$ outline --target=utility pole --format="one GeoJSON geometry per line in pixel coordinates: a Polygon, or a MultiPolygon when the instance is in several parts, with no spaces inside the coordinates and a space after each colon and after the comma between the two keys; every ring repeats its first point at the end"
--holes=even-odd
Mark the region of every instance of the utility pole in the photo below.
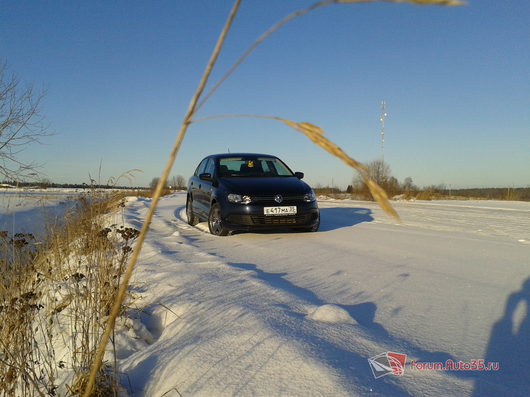
{"type": "Polygon", "coordinates": [[[380,133],[381,135],[381,158],[383,165],[384,163],[384,121],[388,114],[385,111],[385,102],[386,101],[382,100],[381,105],[381,117],[380,115],[381,129],[380,133]]]}

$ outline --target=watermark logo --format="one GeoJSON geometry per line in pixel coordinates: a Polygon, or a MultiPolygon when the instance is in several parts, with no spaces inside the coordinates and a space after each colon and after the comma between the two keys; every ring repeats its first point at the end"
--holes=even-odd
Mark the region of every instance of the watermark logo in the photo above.
{"type": "Polygon", "coordinates": [[[409,365],[409,370],[426,371],[498,371],[500,368],[499,362],[487,362],[482,359],[475,359],[468,361],[456,361],[449,359],[444,362],[419,362],[415,360],[412,360],[409,365]]]}
{"type": "MultiPolygon", "coordinates": [[[[414,371],[497,371],[500,369],[499,362],[487,362],[482,359],[475,359],[468,361],[456,361],[449,359],[444,362],[420,362],[413,360],[408,364],[409,370],[414,371]]],[[[401,377],[404,373],[407,356],[408,355],[389,351],[375,356],[368,359],[369,364],[375,379],[391,374],[401,377]]]]}
{"type": "Polygon", "coordinates": [[[375,379],[377,379],[390,374],[401,376],[403,375],[407,356],[404,354],[393,352],[387,351],[389,352],[382,353],[376,356],[369,358],[368,361],[375,379]]]}

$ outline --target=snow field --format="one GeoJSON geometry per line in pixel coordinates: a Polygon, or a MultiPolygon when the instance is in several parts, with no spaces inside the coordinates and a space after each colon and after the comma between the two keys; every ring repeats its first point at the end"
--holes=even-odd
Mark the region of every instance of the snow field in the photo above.
{"type": "MultiPolygon", "coordinates": [[[[176,193],[161,200],[136,271],[133,292],[139,343],[120,342],[120,370],[127,373],[134,395],[149,396],[167,393],[202,396],[247,395],[328,395],[332,396],[379,395],[456,396],[475,395],[484,382],[493,382],[490,390],[501,392],[504,375],[484,379],[475,373],[405,371],[405,375],[374,379],[366,359],[385,351],[401,352],[418,361],[467,360],[485,358],[495,345],[503,345],[509,338],[491,339],[492,328],[505,312],[505,301],[528,277],[530,203],[480,202],[431,202],[395,203],[405,223],[399,225],[387,218],[371,203],[342,200],[321,201],[322,227],[318,233],[243,233],[223,238],[208,235],[205,223],[193,228],[185,223],[185,195],[176,193]]],[[[139,199],[128,205],[125,217],[137,228],[149,204],[149,200],[139,199]]],[[[528,312],[519,304],[512,321],[516,330],[528,322],[528,312]]],[[[522,378],[509,389],[515,395],[529,385],[522,378]]],[[[522,348],[526,342],[508,349],[522,348]]]]}

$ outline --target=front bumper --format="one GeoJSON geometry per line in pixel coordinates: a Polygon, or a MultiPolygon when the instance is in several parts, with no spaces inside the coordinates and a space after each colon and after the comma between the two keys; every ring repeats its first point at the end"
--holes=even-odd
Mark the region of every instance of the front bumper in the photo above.
{"type": "Polygon", "coordinates": [[[306,203],[307,202],[288,203],[284,205],[296,205],[298,212],[294,215],[264,215],[264,207],[272,205],[258,204],[254,204],[244,205],[228,203],[222,210],[222,214],[223,226],[230,230],[258,230],[284,228],[309,228],[315,225],[319,222],[319,210],[316,202],[306,203]]]}

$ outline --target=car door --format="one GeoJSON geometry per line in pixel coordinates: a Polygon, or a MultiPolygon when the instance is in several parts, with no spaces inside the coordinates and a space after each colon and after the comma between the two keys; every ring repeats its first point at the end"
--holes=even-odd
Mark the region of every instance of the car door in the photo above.
{"type": "Polygon", "coordinates": [[[205,168],[209,158],[204,158],[201,162],[196,169],[192,178],[191,179],[189,186],[192,202],[192,208],[194,212],[204,217],[204,199],[202,196],[202,189],[201,191],[202,182],[199,177],[200,174],[204,173],[205,168]]]}
{"type": "Polygon", "coordinates": [[[200,194],[201,202],[200,200],[201,209],[205,214],[209,214],[210,208],[211,198],[213,190],[213,179],[215,176],[215,161],[213,158],[209,158],[202,173],[203,174],[210,174],[211,180],[200,179],[199,184],[200,194]]]}

